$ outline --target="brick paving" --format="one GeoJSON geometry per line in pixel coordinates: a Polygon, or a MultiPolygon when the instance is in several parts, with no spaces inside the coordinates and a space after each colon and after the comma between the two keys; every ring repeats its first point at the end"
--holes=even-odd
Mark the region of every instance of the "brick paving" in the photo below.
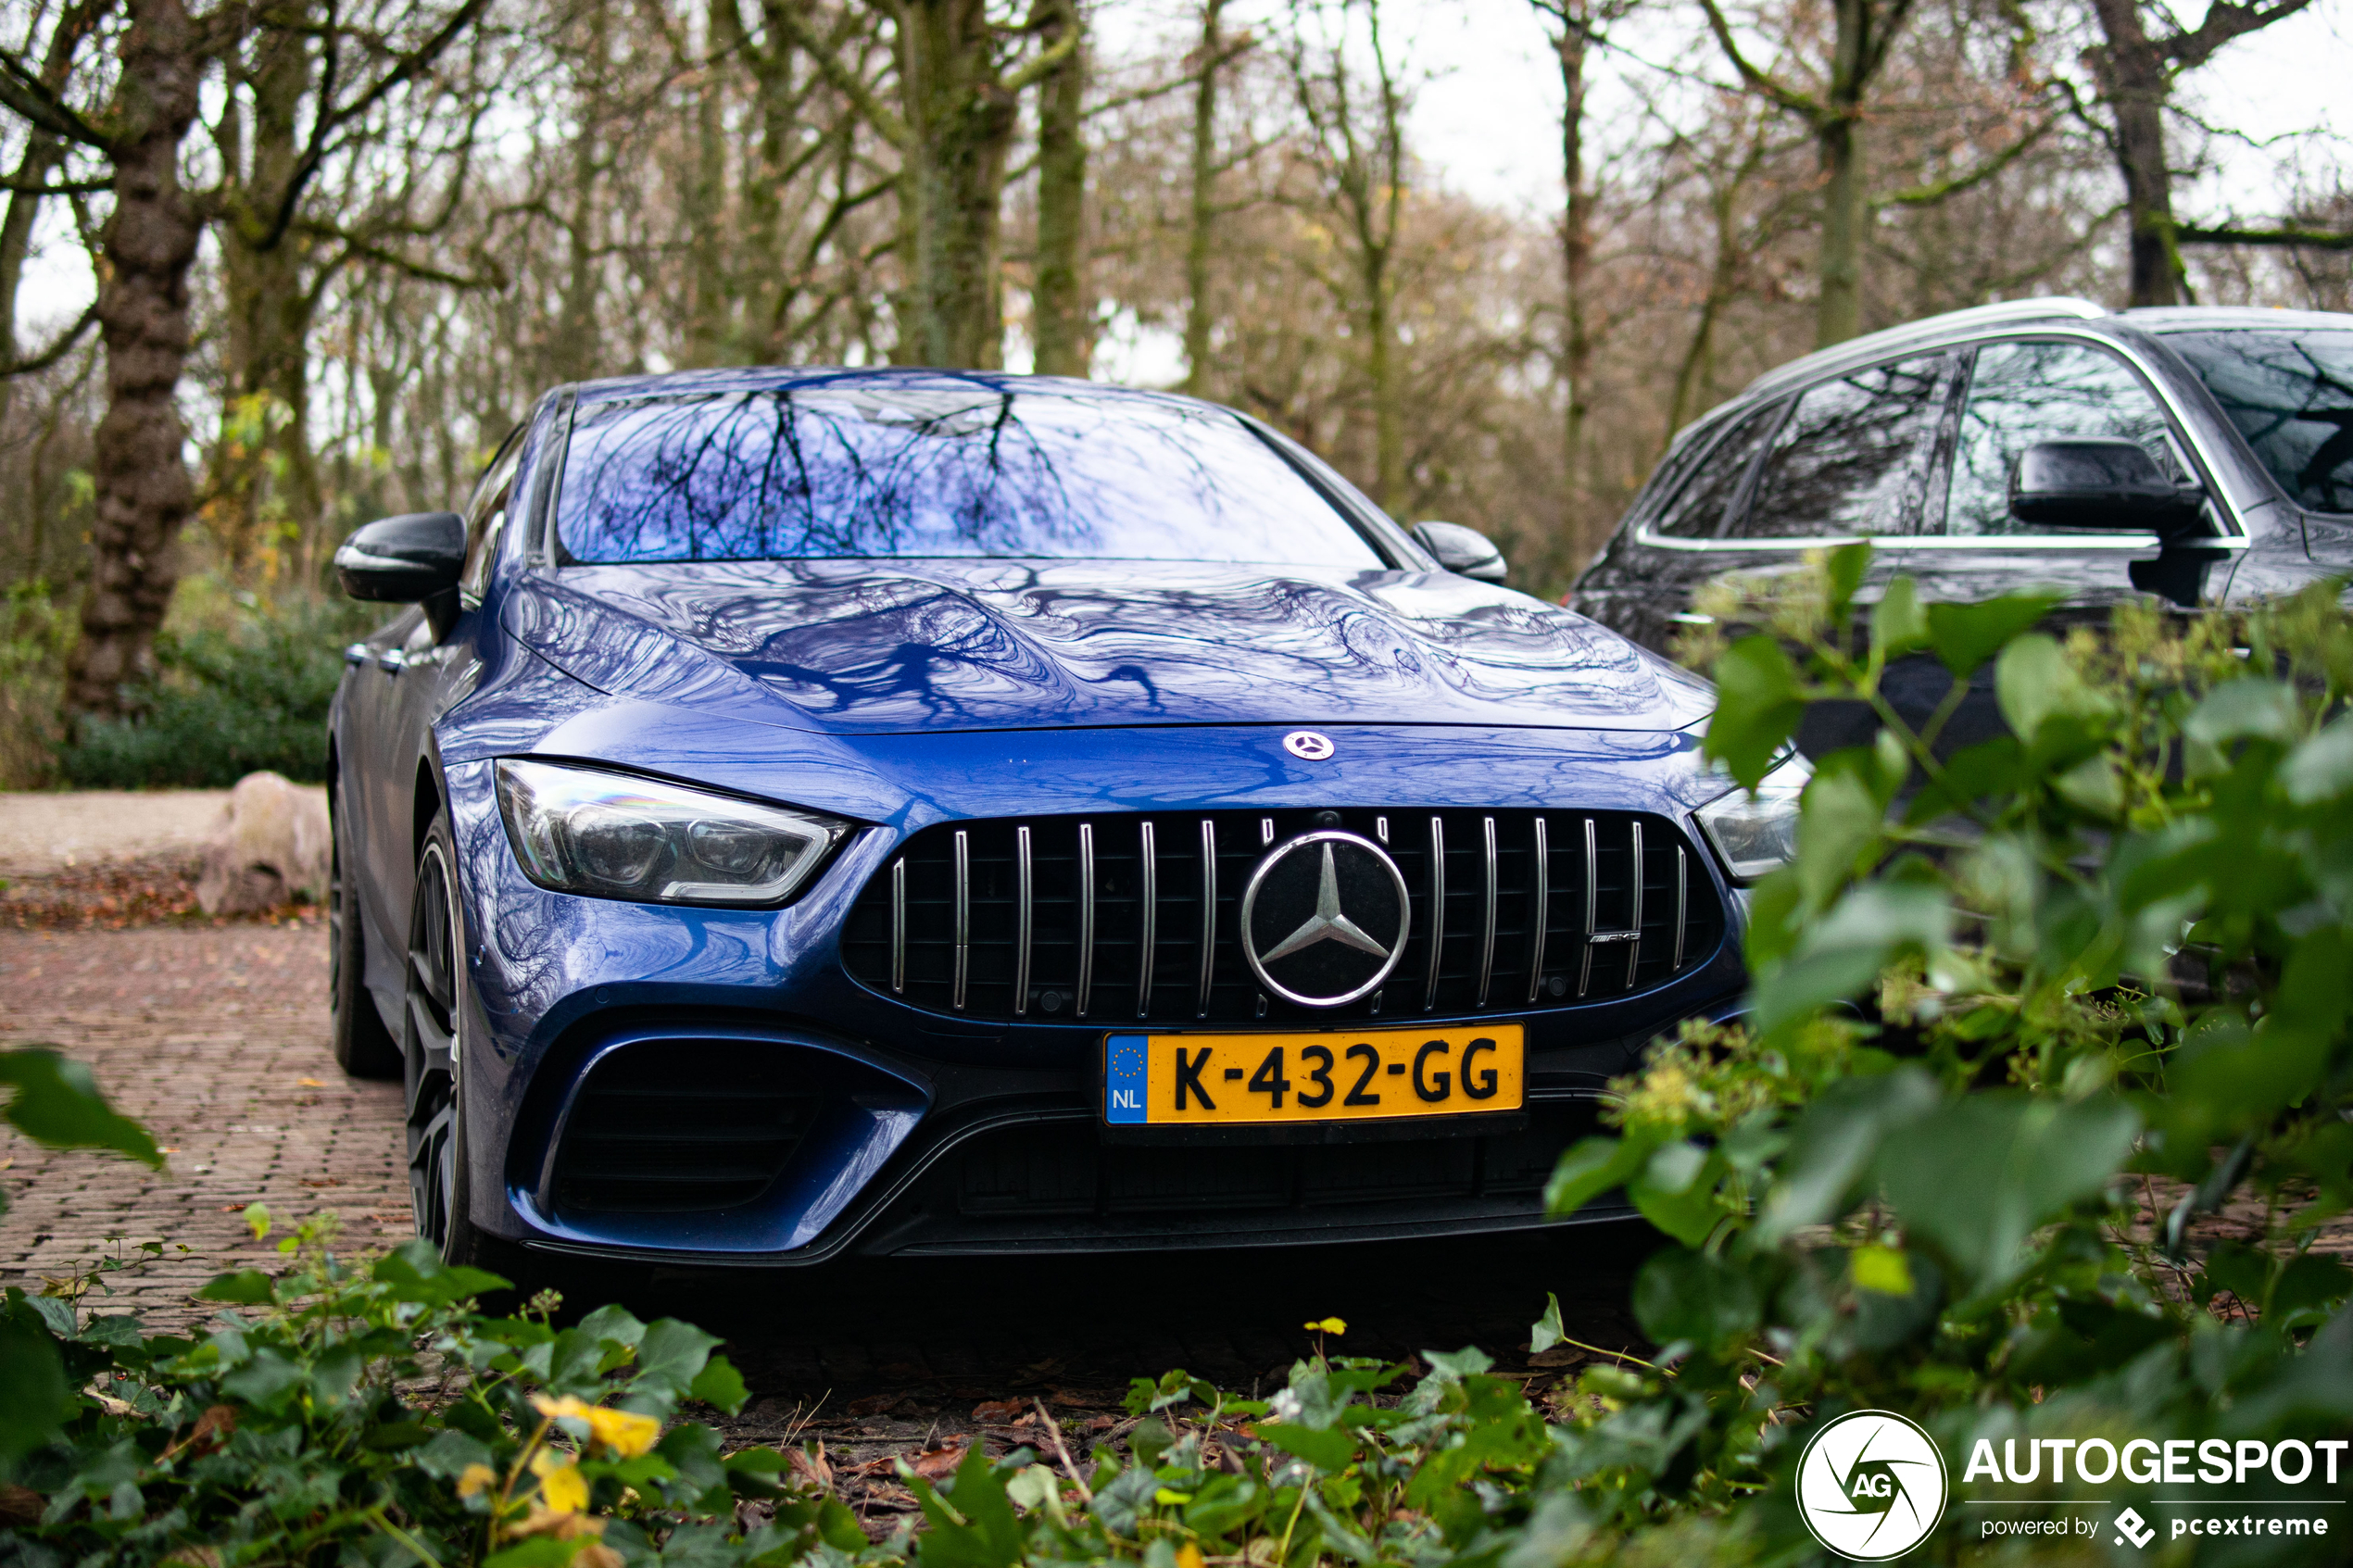
{"type": "Polygon", "coordinates": [[[286,923],[94,932],[0,931],[0,1045],[49,1044],[89,1064],[115,1107],[145,1124],[170,1156],[161,1173],[107,1153],[47,1150],[0,1126],[0,1173],[10,1205],[0,1223],[0,1283],[38,1287],[42,1278],[68,1274],[114,1243],[162,1240],[163,1257],[106,1281],[116,1292],[104,1310],[136,1310],[152,1329],[186,1327],[209,1314],[188,1296],[215,1273],[278,1256],[250,1241],[240,1214],[258,1199],[286,1220],[333,1210],[350,1242],[366,1247],[411,1233],[405,1170],[397,1156],[400,1102],[397,1085],[349,1082],[335,1066],[328,1046],[326,928],[317,918],[286,923]]]}

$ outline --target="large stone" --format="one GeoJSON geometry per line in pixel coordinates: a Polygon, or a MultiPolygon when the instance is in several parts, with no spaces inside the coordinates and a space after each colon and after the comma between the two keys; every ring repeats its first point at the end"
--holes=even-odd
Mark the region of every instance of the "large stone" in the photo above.
{"type": "Polygon", "coordinates": [[[326,897],[331,867],[331,828],[323,788],[298,786],[273,771],[247,774],[233,788],[204,849],[196,893],[199,907],[208,915],[258,912],[287,904],[299,894],[320,903],[326,897]]]}

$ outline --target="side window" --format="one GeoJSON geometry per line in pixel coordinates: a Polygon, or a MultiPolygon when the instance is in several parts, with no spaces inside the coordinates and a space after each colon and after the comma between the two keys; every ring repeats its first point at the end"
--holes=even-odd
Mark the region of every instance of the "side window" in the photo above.
{"type": "Polygon", "coordinates": [[[2139,443],[2176,479],[2186,477],[2171,445],[2166,414],[2134,372],[2113,353],[2087,344],[2065,342],[2004,342],[1979,349],[1959,425],[1943,532],[1952,535],[1984,535],[2031,532],[2008,514],[2007,485],[2012,468],[2025,448],[2036,442],[2084,438],[2124,438],[2139,443]]]}
{"type": "Polygon", "coordinates": [[[522,443],[512,438],[482,479],[466,510],[467,558],[460,580],[460,594],[477,600],[485,585],[490,564],[504,529],[522,443]]]}
{"type": "Polygon", "coordinates": [[[1737,495],[1759,447],[1779,417],[1781,405],[1775,404],[1751,414],[1718,441],[1659,518],[1655,531],[1674,537],[1709,539],[1718,536],[1726,512],[1737,495]]]}
{"type": "Polygon", "coordinates": [[[1912,533],[1919,523],[1939,424],[1955,378],[1956,362],[1946,355],[1931,355],[1870,367],[1809,388],[1800,396],[1765,455],[1743,535],[1754,539],[1912,533]]]}

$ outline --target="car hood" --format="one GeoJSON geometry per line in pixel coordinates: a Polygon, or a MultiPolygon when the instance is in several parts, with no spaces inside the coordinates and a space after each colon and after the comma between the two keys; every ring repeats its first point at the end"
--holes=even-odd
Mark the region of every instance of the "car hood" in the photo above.
{"type": "Polygon", "coordinates": [[[580,681],[613,696],[724,709],[742,720],[847,734],[1133,725],[1416,723],[1678,730],[1713,709],[1710,686],[1587,620],[1523,595],[1450,574],[1148,562],[936,560],[579,566],[525,576],[502,596],[501,621],[520,642],[580,681]]]}

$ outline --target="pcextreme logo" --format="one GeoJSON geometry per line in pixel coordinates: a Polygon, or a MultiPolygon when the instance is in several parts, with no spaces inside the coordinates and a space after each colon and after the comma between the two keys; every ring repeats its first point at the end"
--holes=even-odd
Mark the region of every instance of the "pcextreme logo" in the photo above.
{"type": "Polygon", "coordinates": [[[1943,1456],[1926,1432],[1911,1420],[1886,1411],[1864,1410],[1835,1417],[1812,1436],[1800,1458],[1795,1487],[1800,1512],[1811,1533],[1827,1549],[1855,1561],[1880,1562],[1898,1557],[1921,1542],[1936,1527],[1948,1499],[1948,1478],[1943,1456]]]}

